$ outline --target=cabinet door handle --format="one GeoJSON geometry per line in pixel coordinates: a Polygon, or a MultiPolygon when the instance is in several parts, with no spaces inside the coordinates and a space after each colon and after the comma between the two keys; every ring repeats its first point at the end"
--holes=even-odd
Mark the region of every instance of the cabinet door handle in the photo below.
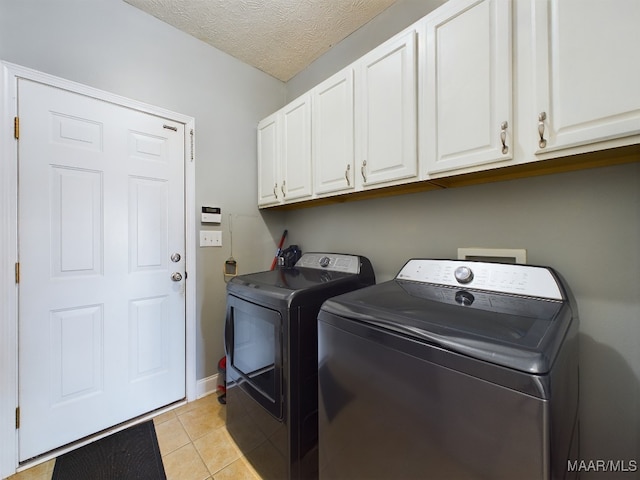
{"type": "Polygon", "coordinates": [[[276,199],[278,199],[277,187],[277,183],[274,184],[273,193],[276,199]]]}
{"type": "Polygon", "coordinates": [[[541,112],[538,117],[538,125],[539,143],[539,147],[541,148],[545,148],[547,143],[546,139],[544,137],[544,131],[545,127],[544,122],[547,118],[546,112],[541,112]]]}
{"type": "Polygon", "coordinates": [[[506,137],[507,133],[508,123],[507,121],[503,121],[501,125],[501,130],[500,137],[502,145],[502,153],[507,155],[509,148],[506,144],[506,137]]]}
{"type": "Polygon", "coordinates": [[[347,186],[350,186],[350,179],[349,175],[350,169],[350,164],[348,164],[345,171],[345,178],[347,182],[347,186]]]}
{"type": "Polygon", "coordinates": [[[283,198],[286,197],[285,186],[286,181],[284,179],[281,185],[281,189],[283,197],[283,198]]]}
{"type": "Polygon", "coordinates": [[[365,183],[366,183],[367,179],[366,175],[365,168],[367,164],[366,160],[364,160],[361,167],[361,174],[365,183]]]}

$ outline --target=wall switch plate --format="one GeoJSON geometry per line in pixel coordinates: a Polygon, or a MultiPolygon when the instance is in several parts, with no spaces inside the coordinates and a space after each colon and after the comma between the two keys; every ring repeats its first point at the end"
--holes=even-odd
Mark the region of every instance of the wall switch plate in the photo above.
{"type": "Polygon", "coordinates": [[[222,247],[222,231],[208,231],[202,230],[204,231],[200,231],[200,247],[206,247],[211,246],[222,247]]]}

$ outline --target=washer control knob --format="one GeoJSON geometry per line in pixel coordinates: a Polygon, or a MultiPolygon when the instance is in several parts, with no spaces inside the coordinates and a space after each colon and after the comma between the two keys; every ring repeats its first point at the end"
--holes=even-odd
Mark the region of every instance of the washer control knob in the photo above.
{"type": "Polygon", "coordinates": [[[321,267],[328,267],[330,263],[330,258],[326,256],[322,256],[324,257],[320,258],[319,263],[321,267]]]}
{"type": "Polygon", "coordinates": [[[465,266],[460,266],[454,271],[454,275],[457,281],[462,284],[466,284],[472,281],[474,276],[472,271],[469,267],[465,266]]]}
{"type": "Polygon", "coordinates": [[[469,292],[465,291],[458,291],[455,295],[455,301],[460,305],[464,306],[468,306],[472,305],[475,299],[473,295],[469,292]]]}

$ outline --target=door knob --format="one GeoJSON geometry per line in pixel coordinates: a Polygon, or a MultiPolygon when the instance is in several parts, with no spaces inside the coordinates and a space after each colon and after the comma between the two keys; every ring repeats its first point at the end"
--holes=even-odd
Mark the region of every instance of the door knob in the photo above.
{"type": "Polygon", "coordinates": [[[182,276],[179,272],[175,272],[171,275],[171,278],[174,282],[178,282],[182,280],[182,276]]]}

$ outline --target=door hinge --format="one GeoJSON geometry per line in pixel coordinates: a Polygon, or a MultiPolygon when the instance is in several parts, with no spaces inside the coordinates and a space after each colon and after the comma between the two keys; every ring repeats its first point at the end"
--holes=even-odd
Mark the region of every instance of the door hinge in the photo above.
{"type": "Polygon", "coordinates": [[[190,159],[192,163],[194,159],[194,130],[192,129],[190,129],[190,159]]]}
{"type": "Polygon", "coordinates": [[[18,284],[20,283],[20,263],[18,262],[19,263],[15,263],[15,283],[18,284]]]}
{"type": "Polygon", "coordinates": [[[20,130],[20,126],[19,117],[14,117],[14,135],[15,139],[19,139],[20,130]]]}
{"type": "Polygon", "coordinates": [[[16,427],[14,428],[19,429],[20,427],[20,407],[18,406],[15,411],[15,423],[16,427]]]}

